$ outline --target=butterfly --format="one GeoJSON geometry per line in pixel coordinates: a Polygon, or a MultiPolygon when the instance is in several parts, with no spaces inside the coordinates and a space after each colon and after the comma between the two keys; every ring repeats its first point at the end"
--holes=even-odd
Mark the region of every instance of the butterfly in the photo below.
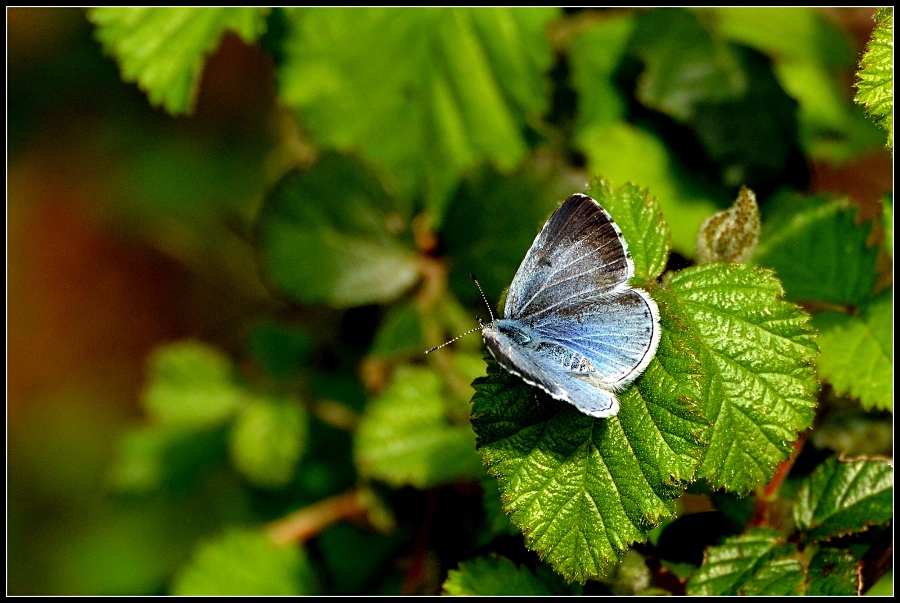
{"type": "Polygon", "coordinates": [[[593,198],[583,194],[574,194],[565,200],[548,220],[527,252],[508,289],[503,318],[479,323],[486,346],[502,367],[531,385],[541,388],[554,398],[570,403],[583,413],[595,417],[609,417],[618,414],[619,404],[616,394],[643,373],[656,353],[660,336],[658,306],[646,291],[627,284],[634,273],[634,264],[622,233],[610,216],[593,198]]]}

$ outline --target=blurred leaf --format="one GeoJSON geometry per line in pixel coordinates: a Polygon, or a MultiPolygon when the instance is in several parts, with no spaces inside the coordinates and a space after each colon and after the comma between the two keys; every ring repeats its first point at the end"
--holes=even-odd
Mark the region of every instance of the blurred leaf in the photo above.
{"type": "Polygon", "coordinates": [[[880,413],[865,412],[858,404],[826,414],[810,434],[810,441],[819,449],[829,449],[840,454],[852,456],[866,455],[870,456],[875,455],[891,456],[893,452],[893,424],[884,420],[880,413]]]}
{"type": "Polygon", "coordinates": [[[203,543],[195,551],[191,559],[176,576],[172,588],[172,594],[179,596],[292,596],[313,594],[315,579],[304,551],[296,546],[283,547],[274,544],[262,533],[250,531],[232,531],[222,535],[217,539],[203,543]]]}
{"type": "Polygon", "coordinates": [[[369,402],[358,427],[354,445],[354,453],[359,473],[366,478],[384,481],[394,486],[411,485],[418,488],[424,488],[461,479],[478,479],[484,472],[475,453],[474,435],[469,425],[454,425],[449,421],[440,379],[433,371],[421,368],[401,367],[396,373],[393,382],[379,397],[369,402]]]}
{"type": "Polygon", "coordinates": [[[665,8],[640,13],[637,18],[637,27],[629,49],[642,60],[645,68],[639,79],[637,97],[645,105],[671,116],[680,122],[689,122],[695,117],[701,105],[739,99],[748,88],[749,82],[737,56],[728,44],[711,35],[693,14],[683,9],[665,8]]]}
{"type": "Polygon", "coordinates": [[[748,188],[742,187],[734,204],[730,209],[718,212],[706,220],[701,227],[697,239],[697,253],[698,263],[703,264],[718,262],[747,262],[752,255],[758,242],[761,228],[759,212],[755,194],[748,188]]]}
{"type": "Polygon", "coordinates": [[[360,529],[346,523],[334,523],[316,537],[316,546],[321,552],[333,580],[334,595],[358,595],[371,594],[372,590],[367,583],[379,578],[383,573],[385,566],[391,563],[391,555],[396,553],[396,549],[403,545],[408,535],[399,529],[389,536],[360,529]]]}
{"type": "Polygon", "coordinates": [[[589,173],[600,174],[612,184],[620,186],[625,183],[639,183],[642,188],[646,187],[659,202],[662,211],[671,228],[671,247],[686,257],[692,257],[695,250],[696,234],[702,222],[719,209],[713,199],[721,195],[710,190],[698,180],[684,173],[672,153],[657,136],[648,131],[623,122],[612,122],[588,127],[576,133],[576,146],[587,155],[589,173]]]}
{"type": "Polygon", "coordinates": [[[648,191],[629,183],[622,186],[614,192],[607,180],[600,178],[594,181],[588,193],[611,215],[626,241],[628,250],[634,262],[636,278],[654,279],[660,276],[665,268],[669,253],[669,243],[671,231],[661,212],[659,203],[648,191]]]}
{"type": "Polygon", "coordinates": [[[610,577],[604,581],[608,583],[613,594],[619,596],[645,595],[647,590],[650,585],[652,577],[644,556],[634,549],[630,549],[625,555],[620,564],[616,566],[610,577]]]}
{"type": "Polygon", "coordinates": [[[270,9],[258,7],[242,8],[176,7],[102,7],[88,10],[88,18],[97,26],[96,35],[106,51],[114,56],[119,63],[124,81],[135,82],[148,94],[151,104],[164,107],[170,114],[185,114],[191,112],[196,99],[204,57],[214,50],[225,32],[234,31],[246,42],[251,43],[265,31],[265,18],[270,9]]]}
{"type": "Polygon", "coordinates": [[[233,381],[231,361],[217,349],[199,342],[185,341],[158,347],[153,353],[148,363],[147,384],[141,396],[142,403],[152,420],[164,425],[191,427],[200,427],[218,424],[229,418],[243,402],[244,393],[233,381]]]}
{"type": "Polygon", "coordinates": [[[558,575],[543,571],[539,577],[525,566],[519,567],[506,557],[492,556],[494,557],[481,557],[459,564],[459,569],[449,571],[447,578],[443,585],[443,594],[454,596],[468,595],[481,596],[545,596],[575,594],[572,587],[566,585],[558,575]]]}
{"type": "Polygon", "coordinates": [[[591,125],[612,122],[624,118],[627,111],[627,99],[614,80],[615,73],[624,57],[635,27],[634,15],[622,13],[594,24],[588,29],[570,38],[567,48],[573,86],[578,95],[578,131],[591,125]]]}
{"type": "Polygon", "coordinates": [[[859,399],[864,409],[877,408],[883,410],[892,410],[893,396],[893,360],[892,356],[893,314],[893,289],[884,292],[870,301],[862,304],[858,315],[827,311],[814,314],[813,322],[820,334],[818,342],[821,352],[816,361],[820,377],[830,382],[837,394],[849,394],[859,399]]]}
{"type": "Polygon", "coordinates": [[[769,200],[764,209],[762,235],[754,257],[755,262],[775,269],[784,285],[788,298],[795,301],[820,301],[855,305],[871,296],[877,275],[875,268],[878,250],[866,245],[871,229],[869,225],[857,226],[855,220],[856,208],[845,199],[833,200],[820,196],[802,198],[791,194],[781,194],[769,200]]]}
{"type": "Polygon", "coordinates": [[[295,21],[286,48],[286,59],[279,74],[281,98],[297,111],[316,144],[323,148],[357,152],[382,171],[405,195],[424,194],[434,222],[440,224],[446,199],[464,172],[486,161],[507,172],[516,166],[528,151],[523,131],[527,121],[543,114],[549,105],[549,87],[545,77],[553,59],[544,34],[545,25],[559,14],[557,9],[504,8],[323,8],[306,10],[295,21]]]}
{"type": "Polygon", "coordinates": [[[888,134],[887,147],[893,150],[893,75],[894,71],[893,58],[893,7],[879,8],[875,15],[876,25],[860,63],[858,74],[856,102],[865,107],[867,115],[888,134]]]}
{"type": "Polygon", "coordinates": [[[421,355],[426,348],[420,316],[416,306],[410,303],[399,303],[390,307],[375,336],[371,351],[372,354],[381,356],[396,355],[400,356],[416,354],[421,355]]]}
{"type": "Polygon", "coordinates": [[[893,519],[893,469],[890,461],[874,459],[840,461],[835,457],[830,457],[826,462],[818,466],[814,471],[799,487],[794,507],[794,519],[799,529],[807,533],[809,539],[828,539],[866,530],[875,525],[886,525],[893,519]]]}
{"type": "Polygon", "coordinates": [[[861,594],[861,582],[859,568],[859,560],[850,552],[846,550],[825,547],[818,550],[812,558],[809,568],[809,585],[806,596],[852,596],[861,594]]]}
{"type": "Polygon", "coordinates": [[[887,196],[884,200],[882,206],[882,223],[884,230],[884,246],[889,256],[893,259],[893,196],[887,196]]]}
{"type": "Polygon", "coordinates": [[[408,227],[408,211],[397,207],[386,195],[376,180],[366,173],[357,162],[331,155],[322,158],[307,172],[294,171],[284,176],[267,196],[258,224],[264,268],[273,281],[295,300],[306,304],[325,303],[338,307],[345,307],[390,301],[411,287],[418,277],[417,258],[410,245],[404,244],[397,235],[408,227]]]}
{"type": "Polygon", "coordinates": [[[277,488],[287,485],[294,476],[297,463],[307,445],[308,420],[304,408],[291,399],[277,400],[257,396],[239,411],[232,429],[230,443],[231,459],[236,469],[254,485],[265,488],[277,488]]]}
{"type": "Polygon", "coordinates": [[[251,353],[270,375],[277,379],[286,379],[294,375],[305,366],[309,365],[314,346],[313,336],[307,330],[268,319],[260,319],[253,324],[249,337],[248,346],[251,353]]]}
{"type": "Polygon", "coordinates": [[[702,565],[687,583],[687,594],[697,596],[760,595],[764,596],[785,595],[799,595],[805,578],[804,569],[799,560],[796,547],[784,544],[777,532],[757,529],[743,535],[727,538],[722,545],[708,548],[702,565]]]}
{"type": "Polygon", "coordinates": [[[690,323],[666,291],[653,287],[650,292],[659,305],[662,336],[656,357],[635,384],[618,394],[622,409],[616,417],[595,419],[527,384],[490,361],[487,377],[476,380],[471,421],[478,435],[478,450],[492,475],[499,480],[504,509],[512,515],[512,521],[525,535],[526,543],[567,580],[582,582],[599,576],[613,562],[618,560],[633,542],[647,539],[647,531],[659,522],[660,517],[673,515],[672,501],[692,478],[699,459],[705,421],[697,415],[700,390],[700,355],[690,323]]]}
{"type": "Polygon", "coordinates": [[[708,380],[704,393],[706,415],[713,423],[709,445],[699,472],[715,488],[724,488],[737,493],[748,493],[757,483],[767,481],[780,463],[788,458],[798,432],[808,429],[814,416],[817,384],[811,363],[817,351],[808,315],[798,307],[783,300],[783,290],[771,271],[743,264],[709,264],[683,270],[671,279],[669,287],[693,321],[698,333],[698,342],[707,349],[703,368],[708,380]]]}

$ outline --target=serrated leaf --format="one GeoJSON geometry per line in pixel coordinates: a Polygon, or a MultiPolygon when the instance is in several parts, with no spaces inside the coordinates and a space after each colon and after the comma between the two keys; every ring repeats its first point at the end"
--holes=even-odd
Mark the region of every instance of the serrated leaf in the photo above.
{"type": "Polygon", "coordinates": [[[360,421],[354,443],[354,455],[360,476],[380,480],[395,486],[411,485],[418,488],[425,488],[459,479],[478,479],[484,472],[475,453],[474,435],[469,425],[454,425],[449,421],[440,379],[433,371],[420,368],[401,367],[397,372],[392,383],[380,396],[369,403],[360,421]]]}
{"type": "Polygon", "coordinates": [[[805,577],[796,546],[783,544],[777,532],[768,530],[754,530],[747,534],[727,538],[722,545],[709,547],[704,555],[704,562],[687,583],[688,595],[711,596],[750,595],[798,595],[805,577]]]}
{"type": "Polygon", "coordinates": [[[700,390],[700,353],[689,321],[666,291],[652,287],[651,292],[659,307],[662,332],[657,356],[633,386],[618,394],[621,406],[618,416],[596,420],[530,386],[489,360],[487,377],[475,380],[476,394],[473,398],[472,423],[478,435],[478,452],[498,480],[505,510],[512,514],[512,522],[525,533],[526,544],[568,580],[582,582],[600,576],[610,563],[617,561],[633,542],[646,540],[648,530],[675,511],[671,500],[680,494],[693,476],[700,454],[706,422],[697,413],[700,390]]]}
{"type": "Polygon", "coordinates": [[[87,17],[97,26],[96,35],[106,51],[112,54],[119,64],[125,81],[134,82],[148,94],[151,104],[164,107],[170,114],[185,114],[191,112],[196,99],[204,57],[214,50],[225,32],[234,31],[246,42],[254,42],[265,30],[265,17],[271,9],[259,7],[103,7],[91,9],[87,17]]]}
{"type": "Polygon", "coordinates": [[[788,298],[797,301],[822,301],[840,304],[857,304],[870,296],[877,276],[875,266],[878,250],[866,245],[871,229],[870,225],[857,226],[855,220],[856,208],[845,199],[832,200],[822,196],[802,198],[785,193],[767,202],[763,218],[763,232],[754,257],[755,262],[775,269],[783,283],[788,298]]]}
{"type": "Polygon", "coordinates": [[[862,586],[858,559],[848,550],[824,547],[818,550],[811,560],[809,568],[809,584],[806,596],[849,596],[860,595],[862,586]]]}
{"type": "Polygon", "coordinates": [[[232,366],[230,360],[217,349],[199,342],[187,341],[159,347],[155,350],[148,363],[147,384],[141,395],[141,402],[152,419],[164,425],[199,427],[221,423],[231,416],[243,401],[245,392],[232,382],[232,366]]]}
{"type": "Polygon", "coordinates": [[[314,141],[322,148],[356,152],[379,169],[406,194],[424,194],[435,220],[439,224],[446,198],[464,172],[486,161],[507,172],[526,155],[527,145],[522,130],[528,118],[542,114],[549,104],[549,87],[544,75],[553,62],[543,29],[558,13],[558,9],[510,8],[321,8],[307,10],[294,22],[279,80],[282,99],[299,113],[314,141]]]}
{"type": "Polygon", "coordinates": [[[827,539],[865,530],[874,525],[886,525],[893,518],[893,469],[891,463],[883,460],[868,459],[840,461],[834,456],[819,466],[799,487],[794,507],[794,518],[798,528],[806,532],[809,539],[827,539]]]}
{"type": "Polygon", "coordinates": [[[705,264],[717,262],[746,262],[752,255],[758,242],[761,228],[759,212],[755,194],[748,188],[742,187],[733,206],[727,210],[716,213],[705,221],[698,232],[697,245],[697,253],[698,263],[705,264]]]}
{"type": "Polygon", "coordinates": [[[811,363],[817,351],[808,315],[798,307],[783,300],[783,290],[771,271],[742,264],[711,264],[683,270],[671,279],[669,286],[693,322],[701,344],[707,352],[703,365],[707,380],[704,393],[705,413],[713,424],[709,437],[709,445],[698,473],[714,487],[745,494],[758,483],[769,479],[780,462],[787,459],[798,433],[808,428],[813,420],[817,384],[811,363]]]}
{"type": "Polygon", "coordinates": [[[248,531],[232,531],[199,546],[192,557],[176,576],[172,588],[172,594],[179,596],[292,596],[313,594],[315,582],[314,575],[303,550],[296,546],[285,547],[273,544],[263,533],[248,531]]]}
{"type": "Polygon", "coordinates": [[[293,478],[297,463],[305,449],[308,435],[308,419],[305,410],[296,401],[262,398],[257,396],[241,409],[236,418],[230,436],[230,455],[234,467],[254,485],[265,488],[276,488],[286,485],[293,478]]]}
{"type": "Polygon", "coordinates": [[[449,571],[448,576],[443,585],[443,594],[453,596],[467,595],[472,596],[548,596],[560,594],[571,594],[571,588],[567,587],[557,575],[543,575],[543,580],[526,567],[519,567],[505,557],[493,556],[491,557],[481,557],[459,564],[459,569],[449,571]]]}
{"type": "Polygon", "coordinates": [[[359,164],[348,159],[330,155],[323,158],[307,172],[294,171],[284,176],[267,196],[258,224],[264,266],[271,279],[294,299],[303,303],[326,303],[339,308],[390,301],[411,287],[419,276],[416,256],[410,243],[405,243],[398,235],[406,229],[408,217],[405,210],[396,206],[373,177],[367,174],[359,164]]]}
{"type": "Polygon", "coordinates": [[[814,314],[813,323],[819,332],[820,354],[816,361],[820,377],[828,381],[838,394],[848,394],[859,399],[864,409],[877,408],[883,410],[892,410],[893,400],[893,361],[892,357],[893,313],[893,292],[889,290],[860,306],[858,315],[827,311],[814,314]]]}
{"type": "Polygon", "coordinates": [[[610,213],[628,244],[628,250],[634,262],[636,278],[654,279],[661,275],[667,264],[671,231],[661,212],[659,203],[655,197],[650,196],[649,191],[630,183],[624,185],[614,192],[609,183],[605,179],[599,178],[592,183],[589,193],[605,209],[610,213]]]}
{"type": "Polygon", "coordinates": [[[867,114],[888,134],[887,147],[893,149],[893,143],[893,7],[879,8],[875,16],[876,26],[867,45],[866,51],[861,60],[858,74],[856,102],[864,106],[867,114]]]}
{"type": "Polygon", "coordinates": [[[671,248],[690,258],[695,250],[696,232],[705,219],[719,209],[713,199],[724,198],[724,190],[720,193],[710,190],[710,186],[682,170],[677,159],[659,137],[651,132],[622,121],[594,124],[577,131],[575,144],[588,158],[588,172],[601,175],[613,184],[632,182],[646,186],[659,201],[662,211],[671,227],[671,248]]]}

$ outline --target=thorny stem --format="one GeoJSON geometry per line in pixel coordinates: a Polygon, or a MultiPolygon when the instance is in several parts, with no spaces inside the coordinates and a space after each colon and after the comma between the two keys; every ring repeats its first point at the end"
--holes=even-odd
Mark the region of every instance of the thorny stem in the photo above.
{"type": "Polygon", "coordinates": [[[279,545],[285,545],[296,542],[304,542],[316,536],[325,528],[339,520],[365,516],[368,511],[364,497],[359,489],[354,488],[348,492],[325,499],[301,509],[268,525],[267,533],[272,542],[279,545]]]}

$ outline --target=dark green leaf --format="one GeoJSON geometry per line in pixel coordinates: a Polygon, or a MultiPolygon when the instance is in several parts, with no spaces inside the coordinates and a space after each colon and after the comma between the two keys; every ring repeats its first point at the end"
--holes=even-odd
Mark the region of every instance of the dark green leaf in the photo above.
{"type": "Polygon", "coordinates": [[[292,596],[313,594],[315,583],[311,568],[302,549],[295,546],[276,546],[264,534],[248,531],[233,531],[222,535],[218,539],[201,544],[175,578],[171,593],[178,596],[292,596]]]}
{"type": "Polygon", "coordinates": [[[784,544],[776,531],[755,530],[747,534],[728,538],[722,545],[709,547],[704,556],[703,564],[687,583],[687,594],[692,595],[707,596],[760,595],[767,596],[800,594],[804,579],[804,569],[800,562],[796,547],[784,544]]]}
{"type": "Polygon", "coordinates": [[[453,425],[448,418],[447,405],[440,380],[434,372],[422,368],[401,367],[397,372],[392,383],[377,399],[370,401],[360,422],[355,439],[354,453],[359,473],[364,477],[384,481],[395,486],[412,485],[420,489],[460,479],[478,479],[484,472],[475,453],[475,437],[469,425],[453,425]]]}
{"type": "Polygon", "coordinates": [[[865,530],[874,525],[887,525],[893,517],[893,469],[891,463],[883,460],[867,459],[838,462],[836,457],[831,457],[814,471],[799,487],[794,508],[794,518],[797,525],[811,539],[826,539],[865,530]]]}
{"type": "Polygon", "coordinates": [[[557,575],[543,572],[538,576],[526,567],[518,567],[510,560],[504,557],[480,557],[470,561],[461,563],[458,570],[450,570],[447,578],[443,585],[443,594],[454,596],[466,595],[485,596],[549,596],[559,594],[573,594],[571,587],[567,587],[557,575]]]}
{"type": "Polygon", "coordinates": [[[296,108],[316,143],[323,148],[357,152],[378,168],[407,195],[424,193],[436,223],[440,223],[446,198],[463,173],[484,161],[509,172],[528,152],[522,131],[528,119],[542,115],[549,103],[549,87],[544,75],[553,61],[543,28],[559,13],[556,9],[510,8],[321,8],[306,10],[294,23],[280,75],[281,96],[289,106],[296,108]]]}
{"type": "Polygon", "coordinates": [[[621,406],[618,416],[597,420],[527,384],[490,361],[487,377],[475,380],[476,395],[473,399],[472,422],[478,436],[478,450],[490,471],[499,481],[504,507],[512,516],[513,523],[525,534],[527,544],[568,580],[582,582],[597,577],[634,542],[646,540],[648,530],[675,511],[671,502],[692,478],[700,455],[705,421],[698,416],[700,355],[690,322],[667,292],[657,287],[650,290],[659,307],[662,335],[656,358],[633,386],[618,394],[621,406]]]}
{"type": "Polygon", "coordinates": [[[812,558],[809,568],[809,584],[806,596],[852,596],[861,594],[860,562],[850,551],[832,548],[820,548],[812,558]]]}
{"type": "Polygon", "coordinates": [[[421,354],[426,348],[419,310],[412,303],[394,304],[388,311],[377,332],[370,352],[375,355],[384,356],[421,354]]]}
{"type": "Polygon", "coordinates": [[[654,279],[661,275],[665,268],[669,252],[670,229],[661,212],[659,202],[649,194],[648,189],[641,189],[632,184],[626,184],[614,192],[609,183],[602,178],[596,180],[589,190],[590,194],[610,213],[628,244],[628,250],[634,262],[636,278],[654,279]]]}
{"type": "Polygon", "coordinates": [[[147,93],[152,104],[163,107],[171,114],[182,114],[191,112],[196,98],[204,57],[213,51],[226,31],[235,31],[246,43],[255,41],[265,30],[265,18],[270,9],[258,7],[103,7],[91,9],[87,16],[97,27],[96,34],[107,52],[111,53],[119,63],[124,81],[135,82],[147,93]]]}
{"type": "Polygon", "coordinates": [[[308,421],[305,409],[294,401],[269,399],[256,396],[238,413],[231,432],[230,445],[231,459],[236,469],[253,484],[265,488],[276,488],[286,485],[293,478],[297,463],[305,449],[307,441],[308,421]]]}
{"type": "Polygon", "coordinates": [[[848,394],[860,400],[863,408],[870,409],[892,410],[893,398],[892,320],[893,312],[893,300],[892,289],[860,305],[860,313],[856,315],[827,311],[814,314],[813,322],[819,332],[818,342],[821,352],[816,361],[820,377],[828,381],[838,394],[848,394]]]}
{"type": "Polygon", "coordinates": [[[669,286],[693,321],[698,333],[698,343],[705,347],[704,371],[707,377],[704,395],[706,416],[714,423],[699,475],[706,478],[714,488],[725,488],[738,493],[746,493],[755,485],[771,477],[779,463],[787,459],[799,432],[809,428],[814,415],[816,383],[812,362],[817,350],[807,314],[796,306],[783,300],[783,290],[771,271],[741,264],[711,264],[683,270],[671,279],[669,286]]]}
{"type": "Polygon", "coordinates": [[[408,228],[408,213],[394,205],[374,178],[366,174],[360,164],[335,156],[325,156],[307,172],[292,172],[283,177],[268,196],[260,216],[259,229],[264,265],[272,280],[294,299],[303,303],[323,303],[343,307],[390,301],[411,287],[418,277],[417,257],[409,244],[404,244],[399,235],[408,228]]]}
{"type": "Polygon", "coordinates": [[[856,101],[864,106],[868,115],[888,134],[887,147],[893,149],[893,6],[878,9],[875,16],[876,25],[861,61],[858,76],[856,101]]]}
{"type": "Polygon", "coordinates": [[[775,269],[784,285],[788,298],[797,301],[822,301],[843,304],[857,304],[870,296],[876,280],[875,262],[878,252],[877,248],[869,248],[866,243],[871,231],[871,226],[857,226],[855,219],[856,209],[845,199],[833,200],[822,197],[801,198],[790,194],[784,194],[771,199],[764,208],[762,236],[754,257],[755,262],[775,269]]]}

